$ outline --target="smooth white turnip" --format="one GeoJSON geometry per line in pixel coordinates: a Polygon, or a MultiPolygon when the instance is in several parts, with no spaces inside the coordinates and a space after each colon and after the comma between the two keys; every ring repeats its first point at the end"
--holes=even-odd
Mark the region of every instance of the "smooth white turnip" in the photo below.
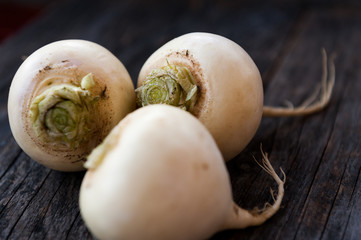
{"type": "Polygon", "coordinates": [[[51,43],[37,50],[24,61],[16,73],[11,84],[8,101],[8,111],[10,126],[14,137],[18,144],[31,158],[52,169],[63,171],[75,171],[82,170],[86,155],[101,142],[114,126],[128,113],[135,109],[135,97],[134,88],[129,75],[121,62],[110,52],[96,43],[82,40],[64,40],[51,43]]]}
{"type": "Polygon", "coordinates": [[[93,150],[86,163],[88,170],[82,182],[80,193],[80,211],[86,225],[93,235],[100,239],[114,239],[185,240],[199,240],[208,238],[218,231],[231,228],[243,228],[261,224],[277,212],[280,206],[284,192],[284,182],[277,176],[265,154],[262,167],[275,179],[278,185],[278,194],[273,205],[268,204],[266,208],[256,213],[242,209],[233,201],[229,177],[221,154],[214,140],[207,129],[191,114],[178,108],[165,105],[154,105],[141,108],[128,115],[112,130],[103,143],[93,150]]]}
{"type": "MultiPolygon", "coordinates": [[[[173,39],[154,52],[147,60],[143,66],[138,76],[137,103],[139,107],[159,103],[167,104],[179,107],[192,113],[206,126],[216,141],[226,161],[231,159],[241,152],[253,137],[259,126],[262,116],[281,116],[304,115],[316,112],[325,107],[329,101],[334,81],[334,68],[331,63],[331,71],[329,82],[324,74],[321,100],[314,102],[318,95],[314,95],[298,108],[263,107],[263,91],[262,80],[258,68],[244,49],[234,42],[224,37],[215,34],[205,33],[189,33],[173,39]]],[[[328,69],[323,69],[326,74],[328,69]]]]}

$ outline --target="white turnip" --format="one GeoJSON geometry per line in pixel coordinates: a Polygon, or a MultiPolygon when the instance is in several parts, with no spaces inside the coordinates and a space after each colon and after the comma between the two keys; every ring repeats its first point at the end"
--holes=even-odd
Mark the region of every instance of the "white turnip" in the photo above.
{"type": "Polygon", "coordinates": [[[10,125],[14,138],[22,149],[33,159],[50,168],[63,171],[75,171],[82,170],[86,155],[101,142],[114,126],[128,113],[135,109],[135,99],[134,88],[129,75],[121,62],[109,51],[97,44],[82,40],[64,40],[49,44],[37,50],[24,61],[16,73],[11,84],[8,101],[8,112],[10,125]]]}
{"type": "Polygon", "coordinates": [[[268,204],[266,208],[257,212],[244,210],[233,202],[230,181],[222,156],[214,140],[207,129],[191,114],[178,108],[165,105],[153,105],[139,109],[128,115],[112,130],[103,143],[93,150],[86,163],[88,170],[82,182],[80,193],[80,208],[81,214],[87,226],[93,235],[100,239],[114,239],[185,240],[199,240],[208,238],[218,231],[231,228],[243,228],[261,224],[277,212],[280,206],[284,192],[284,182],[277,176],[265,154],[262,167],[275,179],[278,185],[278,194],[273,205],[268,204]]]}
{"type": "Polygon", "coordinates": [[[262,116],[285,116],[309,114],[320,110],[327,104],[330,98],[334,79],[334,69],[332,64],[329,83],[325,74],[324,76],[321,100],[310,105],[312,99],[308,100],[298,108],[285,108],[263,107],[263,89],[261,76],[257,67],[249,55],[236,43],[224,37],[215,34],[205,33],[190,33],[176,38],[165,44],[151,55],[144,64],[138,76],[137,103],[140,108],[149,104],[162,103],[177,106],[190,112],[198,118],[208,129],[216,141],[225,159],[230,160],[243,150],[252,138],[259,126],[262,116]]]}

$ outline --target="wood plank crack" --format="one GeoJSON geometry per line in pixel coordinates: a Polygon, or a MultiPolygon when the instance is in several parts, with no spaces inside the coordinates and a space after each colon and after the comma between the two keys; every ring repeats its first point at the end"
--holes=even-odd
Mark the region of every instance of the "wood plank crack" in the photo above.
{"type": "MultiPolygon", "coordinates": [[[[45,177],[42,181],[40,185],[32,195],[29,199],[25,205],[25,206],[16,220],[13,224],[11,228],[6,237],[7,238],[9,238],[14,231],[17,224],[30,204],[37,194],[45,182],[45,181],[48,177],[50,175],[50,171],[49,170],[45,177]]],[[[22,182],[23,183],[24,183],[27,178],[28,175],[28,173],[22,182]]],[[[20,189],[20,187],[22,184],[20,184],[19,187],[20,189]]],[[[29,173],[31,172],[30,170],[29,173]]]]}

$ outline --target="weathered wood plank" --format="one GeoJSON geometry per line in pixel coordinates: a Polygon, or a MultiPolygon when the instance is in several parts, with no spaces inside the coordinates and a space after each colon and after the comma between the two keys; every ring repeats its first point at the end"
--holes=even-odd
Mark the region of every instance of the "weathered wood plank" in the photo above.
{"type": "MultiPolygon", "coordinates": [[[[18,222],[15,228],[25,226],[22,235],[30,236],[30,239],[65,239],[68,235],[69,231],[79,214],[78,205],[78,193],[82,177],[84,173],[73,174],[61,173],[53,171],[54,178],[50,180],[50,176],[42,187],[37,195],[27,209],[23,216],[18,222]],[[40,218],[33,222],[34,226],[29,228],[29,224],[27,222],[31,216],[39,216],[40,218]],[[46,193],[49,189],[53,190],[52,194],[46,193]],[[49,198],[43,196],[51,196],[49,198]]],[[[17,239],[16,234],[12,238],[17,239]]]]}
{"type": "MultiPolygon", "coordinates": [[[[310,149],[320,146],[319,136],[329,136],[327,144],[320,142],[324,147],[321,158],[312,159],[318,162],[316,168],[310,169],[315,173],[304,176],[312,175],[313,177],[306,200],[302,205],[302,209],[297,228],[296,237],[302,239],[328,239],[332,233],[332,238],[341,239],[344,233],[348,216],[346,208],[341,208],[345,215],[332,218],[332,211],[339,209],[335,204],[350,205],[346,195],[343,203],[339,197],[344,186],[343,181],[350,182],[351,192],[357,191],[356,181],[359,176],[360,162],[357,157],[351,157],[359,154],[360,133],[354,130],[359,129],[359,107],[355,101],[359,95],[360,84],[357,78],[349,79],[347,75],[347,70],[343,68],[348,65],[355,65],[353,54],[349,51],[349,46],[357,46],[358,32],[361,22],[358,13],[351,14],[340,11],[333,11],[326,15],[314,12],[310,19],[309,28],[305,33],[299,46],[300,51],[307,51],[306,46],[311,47],[311,51],[315,51],[318,45],[325,44],[329,51],[334,50],[342,57],[342,63],[337,60],[338,78],[332,103],[325,114],[327,117],[314,124],[314,129],[320,128],[321,132],[312,138],[312,131],[307,131],[309,136],[302,142],[315,142],[306,146],[310,149]],[[337,235],[333,231],[338,228],[341,230],[337,235]],[[355,39],[345,46],[345,41],[355,39]],[[330,229],[328,225],[333,225],[330,229]]],[[[305,148],[299,155],[298,160],[313,164],[309,159],[302,157],[310,151],[305,148]]],[[[359,63],[352,71],[359,75],[359,71],[355,70],[360,68],[359,63]]],[[[359,229],[357,224],[350,228],[359,229]]],[[[311,152],[310,157],[316,156],[311,152]]]]}
{"type": "Polygon", "coordinates": [[[5,239],[14,231],[14,227],[23,214],[28,208],[29,203],[37,194],[40,187],[44,182],[50,170],[45,171],[35,165],[33,161],[28,158],[23,152],[17,159],[17,162],[13,164],[12,168],[7,171],[7,177],[3,176],[0,183],[2,195],[2,199],[5,199],[4,206],[0,214],[1,238],[5,239]]]}
{"type": "MultiPolygon", "coordinates": [[[[272,80],[266,92],[266,102],[277,104],[283,99],[289,99],[298,103],[307,96],[307,89],[311,89],[317,82],[321,66],[319,53],[320,47],[325,47],[330,52],[335,51],[339,56],[336,62],[337,68],[337,81],[333,99],[330,106],[324,112],[307,118],[265,119],[256,138],[257,141],[265,142],[264,148],[271,152],[271,160],[276,166],[281,165],[288,175],[286,189],[287,194],[284,199],[283,209],[272,219],[272,223],[267,223],[259,228],[250,229],[235,235],[249,239],[323,239],[357,239],[361,231],[356,219],[361,219],[359,208],[360,202],[360,186],[359,182],[361,165],[359,147],[360,138],[359,123],[360,112],[359,101],[360,81],[358,81],[360,73],[360,63],[355,54],[353,46],[359,45],[360,12],[352,12],[345,10],[330,10],[322,13],[318,11],[311,11],[303,18],[304,27],[281,66],[280,70],[272,80]],[[263,130],[267,133],[264,137],[262,134],[263,130]],[[264,231],[268,232],[268,237],[264,235],[264,231]]],[[[260,189],[259,196],[266,185],[256,179],[254,185],[260,189]]]]}
{"type": "MultiPolygon", "coordinates": [[[[301,17],[304,24],[298,37],[292,39],[297,41],[291,44],[292,48],[266,90],[266,103],[281,104],[280,100],[287,99],[300,102],[308,95],[307,90],[316,85],[321,67],[319,51],[324,45],[328,51],[335,50],[339,55],[337,62],[338,81],[333,99],[330,107],[324,112],[308,118],[264,119],[257,135],[244,154],[240,154],[236,161],[228,164],[236,188],[246,182],[247,177],[254,184],[250,185],[246,183],[243,189],[235,189],[235,199],[242,204],[259,196],[263,201],[267,200],[263,192],[267,187],[269,180],[258,177],[258,172],[251,170],[255,176],[250,175],[248,170],[252,169],[249,156],[244,156],[252,152],[256,152],[260,142],[267,151],[271,152],[271,161],[277,166],[282,166],[288,177],[286,188],[287,195],[284,200],[283,207],[271,221],[258,228],[252,228],[232,233],[227,232],[220,236],[234,235],[232,239],[294,239],[354,239],[359,234],[359,229],[355,219],[361,219],[359,214],[360,196],[354,193],[359,193],[360,163],[358,149],[358,144],[360,136],[358,121],[360,115],[357,104],[359,83],[355,83],[359,74],[359,63],[355,55],[349,47],[357,45],[360,23],[359,13],[340,10],[331,10],[321,14],[317,11],[312,11],[301,17]],[[340,150],[335,149],[337,144],[348,144],[347,148],[340,150]],[[335,166],[332,174],[327,173],[335,166]],[[331,156],[338,152],[343,155],[331,156]],[[352,223],[348,220],[352,214],[352,223]],[[264,237],[264,231],[269,234],[264,237]],[[346,132],[344,126],[349,127],[346,132]],[[244,196],[250,193],[251,197],[244,196]],[[253,187],[253,192],[248,192],[253,187]],[[347,88],[343,87],[346,82],[347,88]]],[[[248,208],[252,206],[245,204],[248,208]]]]}
{"type": "Polygon", "coordinates": [[[299,229],[299,237],[317,236],[321,239],[342,239],[344,235],[353,236],[354,239],[361,234],[361,229],[356,221],[349,222],[351,212],[355,219],[361,219],[361,213],[352,209],[358,209],[361,202],[361,197],[352,193],[360,191],[361,185],[356,183],[359,181],[361,165],[360,156],[360,145],[361,137],[359,129],[361,129],[359,118],[361,115],[361,109],[359,105],[360,97],[361,82],[358,80],[360,76],[360,62],[355,60],[355,52],[350,49],[350,46],[355,46],[359,45],[360,33],[356,30],[361,28],[361,23],[360,12],[353,13],[340,11],[333,11],[331,17],[323,14],[313,15],[313,31],[322,30],[322,35],[324,39],[329,39],[327,43],[329,47],[335,49],[341,59],[337,61],[339,72],[334,104],[334,108],[337,112],[332,126],[332,133],[316,173],[315,178],[304,206],[305,211],[299,229]],[[349,78],[351,71],[356,77],[349,78]]]}

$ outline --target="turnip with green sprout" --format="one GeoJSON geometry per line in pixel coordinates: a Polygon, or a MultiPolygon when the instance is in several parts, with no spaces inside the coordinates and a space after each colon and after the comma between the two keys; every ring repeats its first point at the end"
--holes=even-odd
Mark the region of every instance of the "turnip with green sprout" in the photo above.
{"type": "MultiPolygon", "coordinates": [[[[259,126],[262,116],[281,116],[304,115],[316,112],[325,107],[329,101],[334,81],[334,68],[332,62],[330,66],[330,73],[329,80],[324,73],[321,98],[317,101],[318,94],[314,95],[298,108],[263,107],[263,91],[262,80],[258,68],[246,51],[233,41],[219,35],[207,33],[189,33],[176,38],[165,44],[151,55],[144,64],[139,74],[137,93],[137,106],[141,107],[151,104],[166,104],[175,106],[191,112],[195,116],[204,124],[213,136],[226,160],[230,160],[243,150],[253,137],[259,126]]],[[[324,68],[328,66],[324,62],[324,68]]],[[[325,74],[328,69],[324,69],[325,74]]]]}
{"type": "Polygon", "coordinates": [[[16,73],[10,87],[8,103],[8,112],[10,125],[14,138],[22,149],[33,159],[47,167],[62,171],[75,171],[82,170],[85,159],[92,149],[98,145],[118,122],[127,114],[135,109],[135,97],[133,84],[127,71],[121,62],[110,52],[96,43],[82,40],[64,40],[49,44],[37,50],[24,61],[16,73]]]}

